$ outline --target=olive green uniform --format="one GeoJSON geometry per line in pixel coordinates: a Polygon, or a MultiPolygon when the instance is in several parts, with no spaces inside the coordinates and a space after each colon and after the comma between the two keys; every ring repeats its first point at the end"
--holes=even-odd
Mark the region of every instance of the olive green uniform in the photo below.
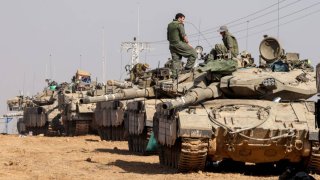
{"type": "Polygon", "coordinates": [[[227,50],[231,52],[232,57],[236,57],[239,53],[237,40],[236,39],[231,33],[227,32],[225,32],[225,34],[222,39],[223,43],[227,50]]]}
{"type": "Polygon", "coordinates": [[[143,66],[145,65],[141,63],[138,63],[134,65],[130,72],[130,80],[133,82],[137,80],[137,78],[139,78],[143,76],[146,70],[143,66]]]}
{"type": "Polygon", "coordinates": [[[169,47],[172,57],[172,70],[174,77],[176,74],[176,70],[180,71],[181,61],[182,57],[188,58],[185,67],[187,69],[189,69],[193,68],[195,61],[197,57],[197,54],[194,48],[190,47],[184,40],[185,35],[186,37],[184,26],[183,24],[176,20],[173,20],[172,22],[168,24],[167,31],[167,39],[170,43],[169,47]]]}

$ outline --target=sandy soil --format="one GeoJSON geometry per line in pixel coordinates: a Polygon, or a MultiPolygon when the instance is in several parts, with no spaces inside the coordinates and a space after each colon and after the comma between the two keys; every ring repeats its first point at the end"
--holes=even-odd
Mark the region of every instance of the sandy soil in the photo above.
{"type": "MultiPolygon", "coordinates": [[[[239,180],[252,179],[277,179],[278,175],[266,175],[262,176],[252,175],[248,175],[238,172],[230,173],[213,172],[213,171],[182,174],[168,168],[160,166],[156,155],[146,157],[132,154],[128,152],[127,142],[114,142],[100,141],[99,137],[95,136],[67,137],[46,137],[36,136],[20,137],[13,135],[0,135],[0,179],[235,179],[239,180]]],[[[317,179],[320,179],[320,176],[313,176],[317,179]]]]}

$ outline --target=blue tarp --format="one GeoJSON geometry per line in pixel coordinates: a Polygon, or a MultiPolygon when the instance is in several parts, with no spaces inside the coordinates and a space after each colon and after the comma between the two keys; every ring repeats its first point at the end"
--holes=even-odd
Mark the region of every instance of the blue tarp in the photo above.
{"type": "Polygon", "coordinates": [[[22,116],[15,116],[13,117],[6,117],[0,118],[0,133],[3,134],[19,134],[18,131],[17,125],[20,118],[22,118],[22,116]]]}

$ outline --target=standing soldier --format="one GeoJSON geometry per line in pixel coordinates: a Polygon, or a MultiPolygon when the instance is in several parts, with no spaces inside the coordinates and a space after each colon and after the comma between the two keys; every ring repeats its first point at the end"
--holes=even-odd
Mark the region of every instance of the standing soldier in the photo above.
{"type": "Polygon", "coordinates": [[[223,53],[228,53],[228,58],[232,58],[237,57],[238,53],[239,55],[238,44],[236,38],[229,32],[227,26],[221,26],[218,31],[221,34],[223,43],[226,49],[221,51],[228,51],[223,53]]]}
{"type": "Polygon", "coordinates": [[[194,48],[190,45],[187,37],[185,32],[184,25],[185,16],[181,13],[177,13],[179,14],[176,14],[175,18],[172,22],[168,24],[167,31],[167,39],[170,43],[169,48],[170,51],[172,56],[172,64],[171,68],[173,76],[174,77],[178,76],[177,75],[177,71],[181,71],[181,61],[182,57],[188,58],[185,66],[185,70],[190,70],[193,68],[195,61],[197,57],[197,54],[194,48]]]}

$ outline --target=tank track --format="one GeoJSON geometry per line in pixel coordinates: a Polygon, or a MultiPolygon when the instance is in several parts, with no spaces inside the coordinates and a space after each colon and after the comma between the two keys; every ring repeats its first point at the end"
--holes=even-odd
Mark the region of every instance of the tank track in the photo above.
{"type": "Polygon", "coordinates": [[[311,155],[309,160],[308,169],[313,173],[320,174],[320,154],[319,143],[313,143],[311,155]]]}
{"type": "Polygon", "coordinates": [[[98,131],[99,137],[100,135],[101,140],[114,141],[123,141],[127,140],[126,132],[124,126],[124,124],[120,125],[122,126],[112,127],[99,127],[98,131]]]}
{"type": "Polygon", "coordinates": [[[129,135],[128,138],[128,143],[129,151],[131,152],[138,153],[144,155],[156,154],[158,152],[148,152],[146,151],[149,140],[152,133],[152,127],[145,127],[144,131],[141,134],[137,135],[129,135]]]}
{"type": "Polygon", "coordinates": [[[85,135],[89,133],[89,125],[90,121],[67,121],[67,123],[65,125],[65,129],[66,133],[68,136],[72,136],[85,135]]]}
{"type": "Polygon", "coordinates": [[[183,138],[176,140],[176,143],[172,146],[171,147],[167,146],[160,146],[159,155],[160,164],[166,166],[177,169],[180,172],[199,171],[203,171],[205,167],[208,149],[208,139],[200,138],[183,138]]]}
{"type": "Polygon", "coordinates": [[[29,133],[31,130],[32,134],[33,135],[38,135],[42,134],[47,135],[48,133],[48,125],[44,125],[46,126],[38,127],[26,127],[26,133],[29,133]]]}
{"type": "Polygon", "coordinates": [[[47,130],[46,136],[59,136],[61,132],[60,129],[53,127],[55,126],[51,124],[53,123],[49,123],[48,132],[47,130]]]}

